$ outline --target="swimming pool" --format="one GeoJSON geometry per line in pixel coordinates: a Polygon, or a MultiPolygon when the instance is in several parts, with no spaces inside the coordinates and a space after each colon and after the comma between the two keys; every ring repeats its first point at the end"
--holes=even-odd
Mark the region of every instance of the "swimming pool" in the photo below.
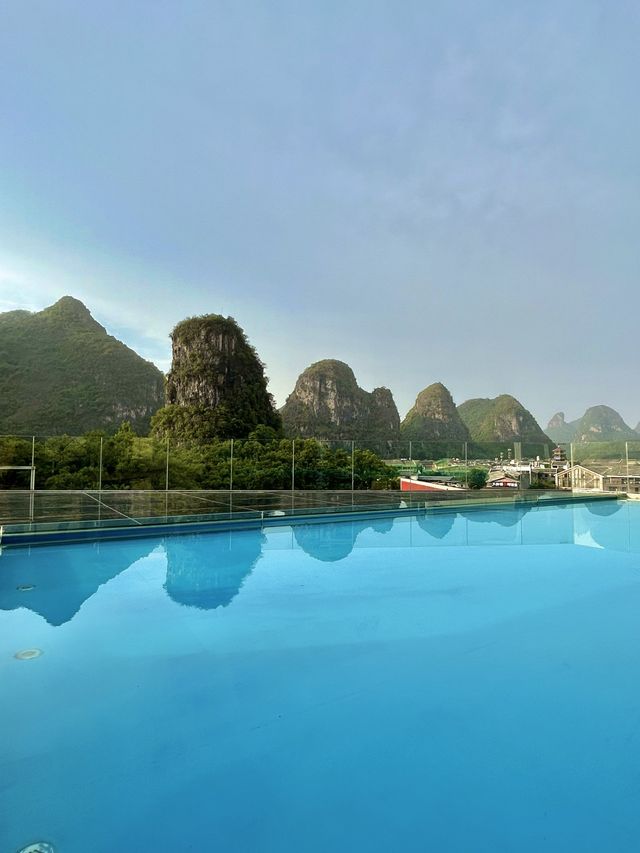
{"type": "Polygon", "coordinates": [[[632,851],[640,847],[640,503],[613,502],[530,508],[427,512],[411,517],[367,519],[160,538],[6,549],[0,557],[0,733],[0,850],[13,851],[42,840],[59,853],[131,851],[523,851],[632,851]]]}

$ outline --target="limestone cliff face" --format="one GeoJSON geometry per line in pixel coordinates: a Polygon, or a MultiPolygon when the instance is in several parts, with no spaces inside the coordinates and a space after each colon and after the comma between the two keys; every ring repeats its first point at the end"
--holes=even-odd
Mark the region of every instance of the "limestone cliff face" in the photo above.
{"type": "Polygon", "coordinates": [[[385,388],[376,388],[371,394],[360,388],[351,368],[343,362],[335,360],[324,360],[311,365],[299,376],[294,389],[281,410],[285,432],[291,436],[354,440],[373,445],[381,441],[399,439],[399,416],[391,392],[385,388]]]}
{"type": "Polygon", "coordinates": [[[438,382],[429,386],[419,393],[414,405],[405,418],[401,426],[401,435],[404,440],[421,441],[468,441],[470,437],[469,430],[461,419],[450,392],[443,384],[438,382]]]}
{"type": "Polygon", "coordinates": [[[502,395],[493,399],[483,398],[469,400],[458,407],[459,414],[469,430],[472,440],[477,442],[500,443],[516,441],[530,443],[551,444],[551,440],[542,430],[531,413],[517,400],[509,395],[502,395]]]}
{"type": "Polygon", "coordinates": [[[388,388],[380,387],[374,389],[370,395],[369,429],[374,433],[386,436],[390,439],[398,435],[400,420],[398,411],[393,398],[392,392],[388,388]]]}
{"type": "Polygon", "coordinates": [[[172,332],[172,368],[167,378],[166,395],[167,405],[155,416],[153,424],[156,434],[173,436],[179,440],[204,440],[229,437],[244,438],[260,424],[279,429],[280,421],[267,388],[264,366],[242,330],[233,319],[212,314],[188,319],[178,324],[172,332]]]}
{"type": "Polygon", "coordinates": [[[184,406],[191,405],[201,405],[212,408],[217,407],[223,399],[247,381],[248,377],[235,364],[239,348],[247,345],[242,331],[230,318],[224,319],[214,314],[185,321],[176,326],[172,333],[172,366],[167,378],[167,403],[184,406]]]}

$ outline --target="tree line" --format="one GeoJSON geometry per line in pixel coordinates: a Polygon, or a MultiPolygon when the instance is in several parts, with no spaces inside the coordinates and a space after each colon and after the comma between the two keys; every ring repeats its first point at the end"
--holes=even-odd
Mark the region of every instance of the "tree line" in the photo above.
{"type": "MultiPolygon", "coordinates": [[[[259,426],[245,439],[232,441],[228,439],[213,439],[200,443],[182,443],[176,446],[156,436],[140,437],[125,421],[112,436],[100,431],[92,431],[78,437],[64,435],[35,440],[35,449],[30,439],[17,437],[0,437],[0,466],[30,466],[34,450],[37,489],[75,489],[79,490],[112,489],[164,489],[168,483],[170,489],[250,489],[287,489],[292,488],[321,490],[351,488],[352,482],[355,489],[398,489],[398,481],[392,469],[375,453],[367,449],[356,449],[352,454],[348,442],[336,447],[314,439],[284,439],[271,427],[259,426]]],[[[1,472],[0,485],[5,488],[29,488],[29,471],[6,470],[1,472]]]]}

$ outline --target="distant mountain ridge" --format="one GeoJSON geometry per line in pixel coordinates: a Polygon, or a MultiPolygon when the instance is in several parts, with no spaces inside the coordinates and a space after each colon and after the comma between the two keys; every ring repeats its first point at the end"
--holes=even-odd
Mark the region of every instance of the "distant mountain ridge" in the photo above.
{"type": "MultiPolygon", "coordinates": [[[[148,433],[152,417],[165,404],[165,379],[160,370],[107,332],[81,301],[67,295],[40,312],[17,310],[0,314],[0,434],[80,434],[97,428],[113,433],[123,421],[129,421],[138,433],[148,433]]],[[[437,381],[421,391],[402,423],[390,389],[379,387],[370,392],[361,389],[349,364],[327,358],[304,369],[281,411],[284,431],[287,436],[356,441],[378,450],[391,451],[398,441],[463,442],[503,445],[513,442],[533,444],[596,441],[640,440],[640,424],[633,430],[614,409],[603,405],[589,407],[582,417],[567,423],[563,411],[553,415],[545,433],[529,411],[512,395],[468,400],[457,407],[447,387],[437,381]]],[[[200,422],[199,436],[241,437],[262,424],[279,432],[281,422],[268,390],[263,363],[234,319],[212,314],[180,322],[173,331],[174,366],[166,384],[167,406],[156,418],[158,436],[171,433],[168,417],[178,418],[187,433],[200,422]]]]}
{"type": "Polygon", "coordinates": [[[107,332],[92,316],[84,304],[71,296],[65,296],[46,309],[33,313],[21,310],[0,314],[0,433],[53,435],[62,433],[79,434],[98,428],[113,432],[125,419],[139,432],[148,431],[151,415],[162,405],[164,394],[164,377],[160,370],[107,332]]]}
{"type": "Polygon", "coordinates": [[[557,412],[549,422],[546,430],[555,443],[600,441],[613,441],[636,440],[640,439],[640,434],[629,426],[617,411],[607,405],[597,405],[587,409],[582,417],[570,422],[566,422],[564,412],[557,412]]]}

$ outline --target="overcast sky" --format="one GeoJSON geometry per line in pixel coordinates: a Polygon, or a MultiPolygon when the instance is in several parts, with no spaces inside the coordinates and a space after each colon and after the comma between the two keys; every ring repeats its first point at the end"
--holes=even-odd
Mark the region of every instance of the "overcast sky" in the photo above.
{"type": "Polygon", "coordinates": [[[365,389],[387,385],[404,415],[419,390],[434,381],[445,382],[457,401],[512,392],[544,423],[559,408],[575,419],[590,405],[607,402],[634,426],[640,418],[638,375],[640,176],[640,7],[637,2],[483,2],[374,2],[214,2],[5,0],[0,5],[0,311],[20,307],[40,309],[66,293],[79,297],[111,332],[166,370],[170,361],[169,330],[186,315],[217,313],[235,316],[266,363],[272,392],[281,405],[304,367],[322,357],[346,360],[365,389]]]}

